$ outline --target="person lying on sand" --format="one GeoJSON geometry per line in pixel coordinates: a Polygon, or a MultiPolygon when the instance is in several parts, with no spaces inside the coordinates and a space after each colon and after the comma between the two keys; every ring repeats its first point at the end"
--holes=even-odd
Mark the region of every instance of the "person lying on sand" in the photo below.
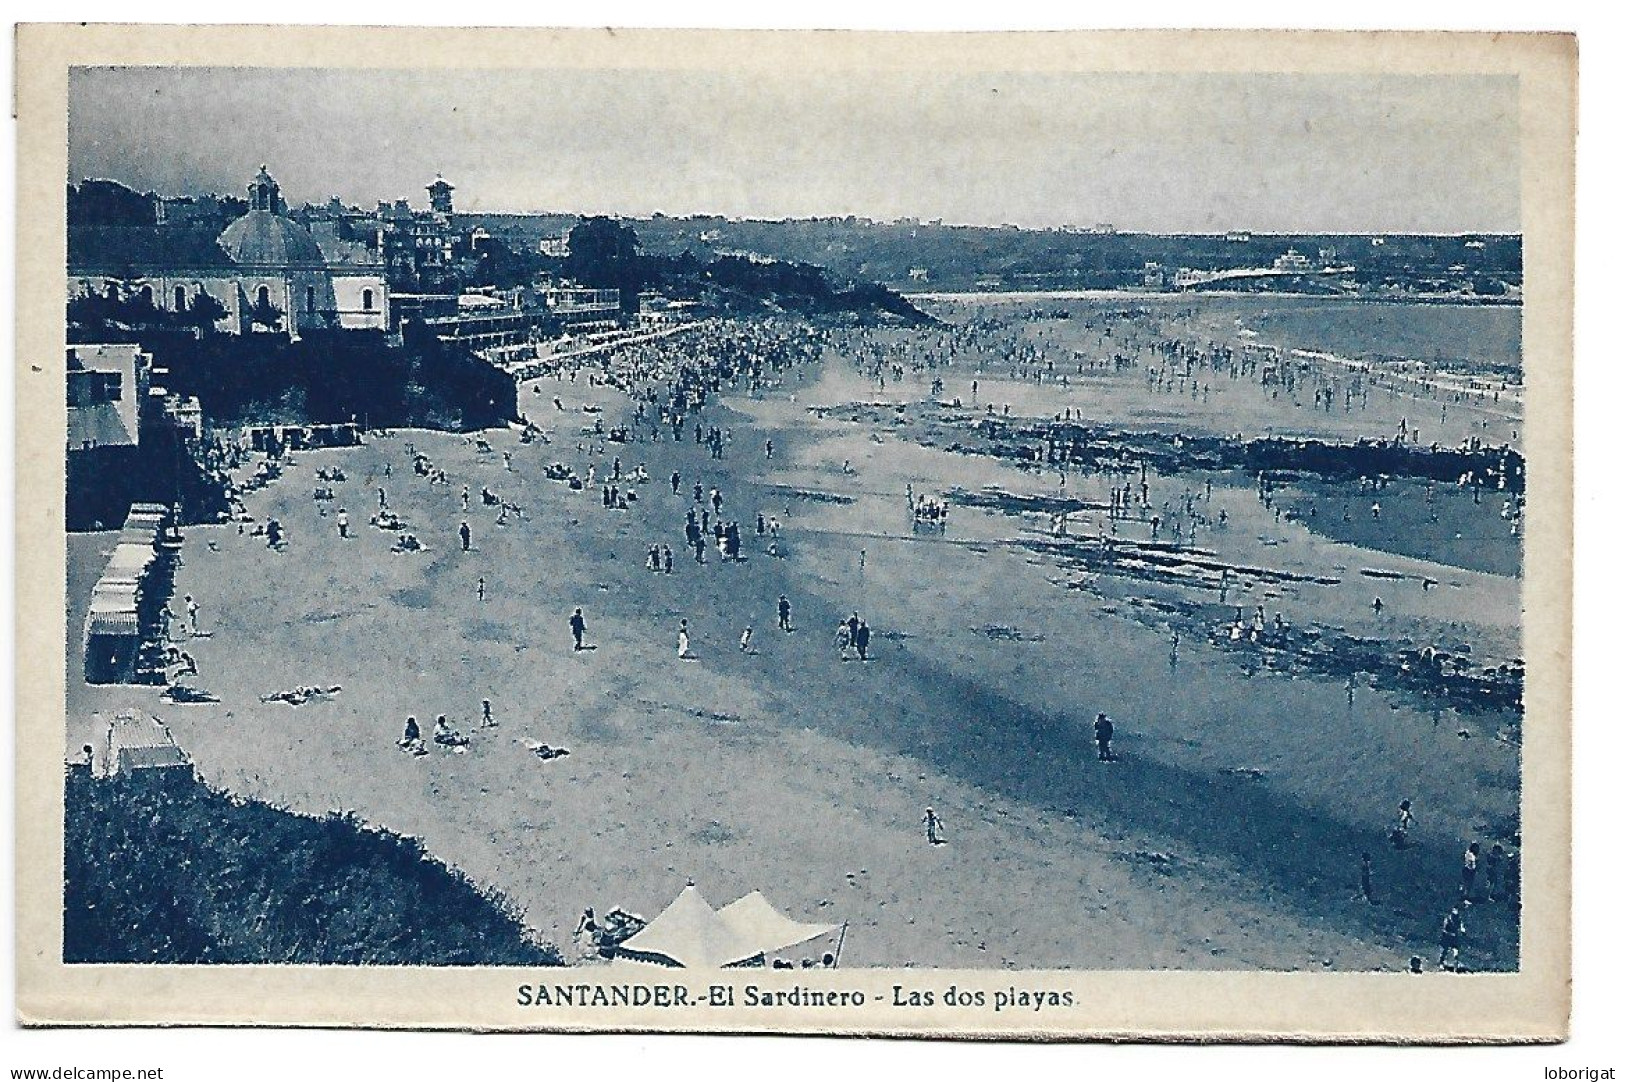
{"type": "Polygon", "coordinates": [[[319,698],[330,698],[342,690],[341,686],[334,685],[327,688],[316,686],[301,686],[289,691],[275,692],[260,696],[260,701],[268,703],[282,701],[295,707],[319,698]]]}
{"type": "Polygon", "coordinates": [[[195,688],[185,685],[176,684],[169,687],[160,696],[164,701],[183,704],[196,703],[219,703],[219,698],[204,690],[195,688]]]}
{"type": "Polygon", "coordinates": [[[541,761],[549,761],[569,755],[570,751],[566,748],[554,748],[545,743],[535,741],[527,739],[523,741],[524,746],[541,761]]]}

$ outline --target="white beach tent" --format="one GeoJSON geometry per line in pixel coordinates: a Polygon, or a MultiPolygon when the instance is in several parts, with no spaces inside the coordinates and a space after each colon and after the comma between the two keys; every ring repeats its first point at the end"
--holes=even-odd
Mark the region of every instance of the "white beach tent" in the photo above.
{"type": "Polygon", "coordinates": [[[741,942],[747,942],[755,946],[747,958],[800,944],[836,931],[840,926],[798,922],[777,911],[759,891],[754,891],[718,911],[718,916],[731,929],[741,942]]]}
{"type": "Polygon", "coordinates": [[[799,923],[781,914],[758,892],[753,892],[719,912],[713,909],[691,882],[659,916],[619,946],[622,953],[632,957],[690,968],[721,968],[834,931],[838,926],[799,923]]]}

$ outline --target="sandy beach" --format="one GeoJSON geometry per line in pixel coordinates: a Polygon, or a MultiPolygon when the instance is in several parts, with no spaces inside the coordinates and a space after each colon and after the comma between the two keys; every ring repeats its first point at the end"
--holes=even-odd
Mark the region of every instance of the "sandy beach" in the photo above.
{"type": "MultiPolygon", "coordinates": [[[[202,636],[183,641],[218,704],[164,704],[155,689],[90,687],[70,679],[68,750],[95,740],[111,711],[134,706],[162,716],[210,784],[309,813],[343,809],[408,836],[524,908],[528,924],[566,949],[583,906],[655,915],[691,879],[718,905],[758,888],[795,919],[847,925],[842,966],[1402,970],[1414,953],[1430,963],[1467,840],[1517,837],[1518,745],[1509,718],[1464,715],[1340,679],[1258,669],[1180,628],[1220,606],[1283,612],[1291,623],[1397,642],[1469,642],[1479,659],[1519,657],[1519,579],[1442,561],[1452,556],[1280,517],[1239,474],[1147,478],[1159,501],[1194,491],[1227,525],[1199,537],[1211,557],[1336,581],[1235,587],[1224,596],[1074,573],[1025,543],[1048,532],[1044,517],[958,506],[941,534],[913,530],[905,496],[989,489],[1106,502],[1109,480],[928,447],[914,418],[952,398],[1039,418],[1075,408],[1125,425],[1363,437],[1437,405],[1383,399],[1376,413],[1322,415],[1241,384],[1205,399],[1148,393],[1142,371],[1056,386],[1010,379],[986,356],[879,386],[837,350],[764,391],[727,390],[700,418],[731,433],[720,461],[689,439],[607,443],[593,429],[625,422],[633,406],[613,387],[547,377],[521,386],[521,405],[550,441],[523,444],[516,429],[477,435],[399,430],[352,448],[299,452],[281,479],[247,496],[248,527],[274,516],[291,537],[281,552],[235,524],[189,527],[175,593],[198,598],[202,636]],[[717,490],[744,533],[743,560],[697,563],[681,542],[694,482],[717,490]],[[607,480],[618,455],[623,472],[648,471],[626,510],[544,476],[552,462],[607,480]],[[441,713],[472,739],[465,753],[405,754],[395,745],[408,714],[427,727],[441,713]],[[856,611],[875,629],[869,661],[841,658],[835,624],[856,611]],[[368,525],[380,489],[427,550],[391,552],[397,534],[368,525]],[[303,684],[342,686],[333,700],[293,707],[259,697],[303,684]],[[845,420],[838,406],[877,401],[904,409],[898,424],[845,420]],[[1413,801],[1420,823],[1403,851],[1385,840],[1400,800],[1413,801]],[[1097,761],[1090,724],[1101,711],[1115,720],[1117,762],[1097,761]],[[942,817],[947,844],[929,845],[921,821],[928,805],[942,817]],[[331,501],[311,498],[322,468],[343,470],[331,501]],[[591,650],[572,650],[568,615],[580,606],[591,650]],[[646,569],[650,544],[674,550],[671,575],[646,569]],[[1374,902],[1360,895],[1360,853],[1373,854],[1374,902]],[[447,474],[442,486],[412,472],[414,450],[447,474]],[[756,530],[757,514],[780,523],[779,556],[756,530]],[[482,488],[524,509],[501,525],[482,488]],[[780,594],[793,604],[793,633],[775,628],[780,594]],[[525,741],[569,749],[569,756],[539,761],[525,741]],[[692,631],[693,658],[678,659],[679,621],[692,631]],[[480,728],[480,700],[490,699],[497,727],[480,728]],[[1412,582],[1374,581],[1359,571],[1378,568],[1412,582]]],[[[1498,970],[1517,966],[1517,911],[1502,902],[1473,907],[1465,966],[1498,970]]],[[[70,535],[69,628],[79,627],[83,599],[111,535],[70,535]]],[[[1468,529],[1496,530],[1493,508],[1444,491],[1468,529]]],[[[1114,528],[1103,513],[1079,513],[1070,529],[1086,536],[1114,528]]],[[[1092,349],[1072,327],[1045,327],[1059,350],[1092,349]]],[[[1149,542],[1149,526],[1137,519],[1117,525],[1123,538],[1149,542]]],[[[1149,345],[1156,335],[1138,323],[1122,331],[1149,345]]]]}

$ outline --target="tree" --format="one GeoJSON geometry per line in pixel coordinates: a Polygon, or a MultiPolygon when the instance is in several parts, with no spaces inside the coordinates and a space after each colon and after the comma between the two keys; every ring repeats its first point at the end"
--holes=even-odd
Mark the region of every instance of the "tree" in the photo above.
{"type": "Polygon", "coordinates": [[[177,322],[183,325],[197,327],[206,332],[212,330],[216,322],[226,317],[228,313],[226,305],[205,290],[199,289],[192,300],[183,311],[176,313],[177,322]]]}
{"type": "Polygon", "coordinates": [[[281,309],[271,302],[268,298],[254,301],[248,308],[249,319],[251,325],[264,327],[273,331],[279,329],[284,314],[281,309]]]}
{"type": "Polygon", "coordinates": [[[151,193],[139,193],[115,181],[86,179],[76,188],[70,186],[68,190],[67,217],[71,226],[144,226],[154,224],[156,219],[156,197],[151,193]]]}
{"type": "Polygon", "coordinates": [[[638,310],[638,295],[642,282],[638,237],[631,227],[608,217],[588,217],[571,229],[569,235],[569,255],[565,263],[566,273],[581,284],[593,288],[614,288],[620,290],[620,304],[623,314],[635,314],[638,310]]]}

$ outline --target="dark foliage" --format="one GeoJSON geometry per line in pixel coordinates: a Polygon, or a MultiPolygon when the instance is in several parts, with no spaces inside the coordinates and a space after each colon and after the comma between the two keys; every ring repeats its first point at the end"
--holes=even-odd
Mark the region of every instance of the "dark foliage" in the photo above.
{"type": "Polygon", "coordinates": [[[566,273],[580,284],[593,288],[619,288],[622,312],[635,313],[638,309],[638,294],[643,282],[637,233],[629,226],[607,217],[588,217],[569,231],[569,255],[565,262],[566,273]]]}
{"type": "Polygon", "coordinates": [[[806,315],[855,315],[862,318],[887,313],[912,323],[930,322],[930,318],[913,306],[907,299],[878,283],[860,283],[844,289],[835,288],[823,268],[809,264],[728,255],[704,262],[687,250],[676,256],[643,256],[641,261],[647,283],[677,298],[699,301],[714,309],[735,315],[758,315],[767,306],[806,315]]]}
{"type": "Polygon", "coordinates": [[[69,186],[67,190],[67,219],[70,226],[108,225],[129,226],[153,225],[156,221],[155,198],[151,193],[138,193],[115,181],[87,179],[77,186],[69,186]]]}
{"type": "Polygon", "coordinates": [[[182,311],[169,311],[158,307],[149,297],[138,292],[123,296],[110,296],[100,293],[90,293],[72,297],[67,301],[67,317],[71,339],[103,341],[115,340],[108,337],[115,329],[192,328],[204,331],[212,330],[216,322],[229,314],[225,304],[205,291],[199,291],[182,311]]]}
{"type": "Polygon", "coordinates": [[[516,392],[511,378],[466,351],[430,339],[407,348],[391,345],[383,331],[306,331],[297,342],[277,334],[228,335],[157,329],[118,333],[102,329],[95,341],[139,341],[168,372],[164,385],[173,392],[197,397],[211,426],[269,423],[359,423],[372,427],[418,426],[462,430],[500,425],[517,416],[516,392]]]}
{"type": "Polygon", "coordinates": [[[318,819],[231,797],[187,776],[95,778],[75,768],[66,782],[64,925],[65,963],[268,963],[370,965],[555,965],[561,962],[556,948],[531,938],[512,904],[426,854],[418,841],[366,826],[352,815],[334,813],[318,819]]]}

